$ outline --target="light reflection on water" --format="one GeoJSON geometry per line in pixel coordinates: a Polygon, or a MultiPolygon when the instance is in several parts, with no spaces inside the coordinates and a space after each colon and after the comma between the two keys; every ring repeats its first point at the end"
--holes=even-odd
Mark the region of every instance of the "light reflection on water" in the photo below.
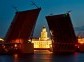
{"type": "Polygon", "coordinates": [[[84,53],[76,53],[72,55],[56,55],[58,56],[54,55],[53,55],[46,51],[36,51],[34,55],[17,55],[19,54],[11,55],[0,55],[0,62],[84,62],[84,53]]]}

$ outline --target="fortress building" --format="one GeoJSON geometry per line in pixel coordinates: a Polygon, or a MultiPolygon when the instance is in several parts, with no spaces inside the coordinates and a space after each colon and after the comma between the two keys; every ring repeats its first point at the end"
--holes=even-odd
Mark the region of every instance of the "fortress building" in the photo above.
{"type": "Polygon", "coordinates": [[[37,49],[49,49],[50,48],[52,43],[48,36],[48,34],[46,30],[46,27],[45,26],[42,28],[41,35],[38,39],[32,39],[32,43],[34,43],[34,48],[37,49]]]}

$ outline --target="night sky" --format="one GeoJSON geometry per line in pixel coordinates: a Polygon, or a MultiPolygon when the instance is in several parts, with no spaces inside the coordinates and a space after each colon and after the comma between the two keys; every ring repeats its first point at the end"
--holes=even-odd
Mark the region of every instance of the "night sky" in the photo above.
{"type": "Polygon", "coordinates": [[[4,37],[5,36],[8,29],[15,15],[16,10],[15,9],[16,6],[17,11],[22,11],[34,9],[37,8],[33,5],[32,5],[31,1],[35,2],[37,5],[37,6],[42,8],[42,9],[39,15],[35,29],[35,35],[38,36],[39,36],[39,34],[41,30],[42,26],[44,26],[44,24],[47,28],[47,23],[45,17],[46,16],[50,15],[51,14],[55,15],[56,13],[56,15],[59,14],[66,13],[67,11],[71,11],[71,16],[70,14],[72,21],[74,27],[79,27],[84,25],[84,0],[0,0],[0,37],[4,37]]]}

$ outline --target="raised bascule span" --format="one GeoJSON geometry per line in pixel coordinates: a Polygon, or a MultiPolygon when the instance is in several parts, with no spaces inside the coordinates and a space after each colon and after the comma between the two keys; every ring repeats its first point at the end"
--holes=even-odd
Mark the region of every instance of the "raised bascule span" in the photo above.
{"type": "Polygon", "coordinates": [[[52,41],[52,45],[53,49],[52,47],[53,50],[53,54],[59,54],[64,53],[62,54],[67,53],[74,53],[75,51],[75,44],[77,43],[77,39],[74,32],[73,25],[72,25],[69,13],[65,13],[65,14],[54,15],[50,16],[46,16],[47,21],[50,31],[52,41]]]}
{"type": "Polygon", "coordinates": [[[20,50],[21,53],[34,53],[34,48],[32,43],[27,40],[29,39],[33,36],[32,35],[36,22],[37,19],[40,11],[41,9],[42,8],[38,8],[36,9],[29,10],[25,11],[22,11],[16,12],[16,14],[11,24],[5,37],[5,44],[9,44],[12,46],[6,46],[8,50],[9,49],[9,54],[11,51],[10,50],[13,49],[20,50]]]}

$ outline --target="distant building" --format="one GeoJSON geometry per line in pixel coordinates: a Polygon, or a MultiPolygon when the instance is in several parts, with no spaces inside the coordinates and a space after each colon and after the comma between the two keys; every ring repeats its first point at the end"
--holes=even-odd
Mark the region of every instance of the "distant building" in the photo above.
{"type": "Polygon", "coordinates": [[[84,44],[84,38],[78,38],[78,43],[83,44],[84,44]]]}
{"type": "Polygon", "coordinates": [[[46,27],[43,27],[41,32],[41,36],[37,39],[32,39],[32,43],[34,43],[34,48],[50,48],[52,43],[48,36],[48,34],[46,30],[46,27]]]}
{"type": "Polygon", "coordinates": [[[0,38],[0,43],[3,43],[4,41],[4,39],[0,38]]]}

